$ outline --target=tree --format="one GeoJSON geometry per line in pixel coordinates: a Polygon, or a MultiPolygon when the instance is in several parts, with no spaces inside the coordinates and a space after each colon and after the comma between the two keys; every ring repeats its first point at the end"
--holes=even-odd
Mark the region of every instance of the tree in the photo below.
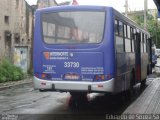
{"type": "MultiPolygon", "coordinates": [[[[148,32],[150,32],[152,38],[157,47],[160,48],[160,26],[158,25],[158,21],[155,19],[154,18],[152,15],[147,13],[147,28],[148,32]]],[[[137,15],[131,15],[130,18],[136,22],[136,23],[142,27],[144,27],[144,15],[139,15],[141,14],[137,15]]]]}

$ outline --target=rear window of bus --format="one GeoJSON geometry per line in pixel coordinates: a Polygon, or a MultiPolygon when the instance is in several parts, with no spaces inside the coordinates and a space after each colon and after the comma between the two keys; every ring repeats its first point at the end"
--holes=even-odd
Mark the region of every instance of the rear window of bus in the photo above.
{"type": "Polygon", "coordinates": [[[78,11],[74,12],[60,12],[46,13],[42,14],[42,22],[43,36],[43,40],[48,44],[65,44],[92,43],[99,43],[102,41],[104,28],[105,20],[105,12],[91,11],[78,11]]]}

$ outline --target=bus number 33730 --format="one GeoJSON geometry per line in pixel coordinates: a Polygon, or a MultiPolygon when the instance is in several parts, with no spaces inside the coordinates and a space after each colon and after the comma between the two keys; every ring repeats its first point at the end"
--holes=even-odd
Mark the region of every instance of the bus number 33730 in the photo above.
{"type": "Polygon", "coordinates": [[[64,62],[64,67],[67,68],[79,68],[80,65],[79,62],[64,62]]]}

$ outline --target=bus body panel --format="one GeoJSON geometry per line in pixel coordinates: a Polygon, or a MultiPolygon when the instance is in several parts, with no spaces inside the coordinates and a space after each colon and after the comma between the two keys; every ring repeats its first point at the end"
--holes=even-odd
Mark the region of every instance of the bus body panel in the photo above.
{"type": "Polygon", "coordinates": [[[141,81],[146,79],[147,77],[147,68],[149,64],[148,57],[149,57],[147,53],[142,53],[141,56],[141,81]]]}
{"type": "Polygon", "coordinates": [[[80,81],[51,81],[42,79],[35,77],[34,78],[34,88],[36,89],[49,91],[53,91],[70,92],[74,91],[77,92],[89,92],[87,93],[92,92],[108,92],[113,93],[114,89],[115,81],[115,79],[113,78],[107,81],[99,82],[88,82],[84,81],[86,82],[80,81]]]}
{"type": "MultiPolygon", "coordinates": [[[[135,29],[137,26],[132,22],[120,14],[116,12],[113,8],[109,7],[93,6],[65,6],[63,7],[56,7],[43,9],[36,12],[35,28],[34,49],[34,85],[36,89],[40,89],[56,91],[72,91],[95,92],[113,92],[111,93],[120,92],[126,90],[130,88],[130,81],[133,77],[132,75],[135,71],[135,77],[137,78],[138,74],[142,75],[141,76],[140,80],[136,79],[137,80],[134,84],[141,82],[141,79],[145,79],[147,76],[146,71],[148,63],[148,53],[142,53],[139,57],[135,52],[131,52],[117,53],[116,48],[116,40],[114,24],[115,16],[118,16],[120,21],[121,20],[135,29]],[[44,40],[42,33],[43,33],[42,29],[42,15],[48,13],[55,12],[61,12],[64,11],[101,11],[105,12],[105,20],[104,24],[103,37],[101,43],[92,44],[88,43],[70,44],[47,44],[44,40]],[[138,73],[137,69],[139,65],[140,69],[139,73],[138,73]]],[[[134,42],[134,47],[136,45],[137,38],[134,42]]],[[[136,52],[136,46],[135,49],[136,52]]]]}
{"type": "Polygon", "coordinates": [[[118,88],[114,91],[118,92],[120,91],[124,91],[128,89],[129,89],[131,76],[132,70],[135,69],[135,54],[133,53],[117,53],[116,58],[116,62],[117,66],[116,71],[117,69],[116,74],[117,72],[116,77],[116,81],[114,82],[116,82],[115,86],[117,86],[114,88],[118,88]]]}
{"type": "MultiPolygon", "coordinates": [[[[35,88],[42,89],[44,89],[42,84],[45,82],[50,86],[53,84],[57,86],[57,81],[62,82],[66,84],[73,82],[74,86],[81,84],[78,82],[86,82],[87,88],[91,85],[91,89],[92,91],[96,91],[95,87],[98,87],[99,84],[102,85],[102,83],[112,81],[111,83],[113,84],[114,74],[115,76],[115,63],[114,38],[114,33],[113,29],[114,23],[112,19],[113,19],[113,10],[112,8],[100,7],[73,7],[69,6],[71,7],[59,7],[51,8],[44,10],[40,10],[36,12],[36,19],[37,17],[35,30],[34,51],[34,61],[35,88]],[[48,13],[54,11],[54,12],[65,11],[65,10],[70,11],[74,11],[74,10],[78,11],[82,10],[83,12],[84,10],[91,11],[102,11],[106,12],[105,19],[104,30],[102,42],[101,42],[97,44],[59,44],[55,45],[51,44],[46,44],[43,39],[42,35],[38,34],[42,32],[41,17],[43,13],[48,13]],[[49,78],[42,78],[43,74],[44,74],[49,78]],[[40,56],[41,59],[37,59],[37,56],[40,56]],[[96,79],[96,75],[98,75],[99,79],[96,79]],[[99,77],[104,77],[104,79],[100,80],[102,79],[99,77]]],[[[106,85],[104,84],[100,91],[98,88],[97,91],[105,92],[109,92],[113,91],[112,85],[109,86],[111,87],[105,88],[106,85]]],[[[66,86],[62,89],[57,87],[57,89],[56,90],[60,89],[61,90],[65,90],[67,86],[63,85],[61,86],[66,86]]],[[[74,90],[75,87],[69,89],[74,90]]]]}
{"type": "Polygon", "coordinates": [[[45,52],[41,53],[42,63],[42,68],[41,68],[44,74],[45,73],[51,74],[51,80],[65,80],[69,81],[72,80],[71,75],[73,75],[73,81],[75,76],[75,81],[93,81],[96,74],[98,75],[102,75],[104,74],[103,53],[97,52],[63,52],[59,51],[61,52],[45,52]],[[45,55],[46,53],[46,57],[45,55]]]}
{"type": "MultiPolygon", "coordinates": [[[[147,71],[149,64],[149,53],[145,52],[141,52],[142,47],[140,43],[140,36],[138,36],[138,32],[136,35],[135,33],[135,39],[131,38],[131,39],[135,42],[131,44],[134,44],[134,52],[126,52],[124,48],[126,48],[123,46],[124,51],[122,52],[116,52],[116,73],[115,88],[117,88],[115,91],[117,92],[124,91],[130,88],[131,84],[135,85],[136,83],[140,83],[141,81],[146,79],[147,77],[147,71]],[[132,84],[131,81],[131,80],[134,75],[135,78],[135,82],[134,80],[132,84]]],[[[115,12],[115,19],[113,20],[118,20],[127,25],[128,25],[137,31],[137,29],[138,29],[146,34],[149,34],[142,30],[142,29],[137,27],[137,25],[127,18],[126,18],[120,14],[116,11],[115,12]]],[[[116,40],[122,40],[124,43],[126,39],[129,39],[122,36],[123,37],[119,37],[115,35],[115,46],[118,47],[120,46],[116,46],[116,40]]],[[[123,29],[124,31],[124,28],[123,29]]],[[[149,38],[149,35],[148,36],[149,38]]]]}

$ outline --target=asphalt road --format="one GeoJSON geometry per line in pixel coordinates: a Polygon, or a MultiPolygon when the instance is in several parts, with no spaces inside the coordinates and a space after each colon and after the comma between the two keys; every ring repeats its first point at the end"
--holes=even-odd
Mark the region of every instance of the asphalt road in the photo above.
{"type": "MultiPolygon", "coordinates": [[[[33,85],[31,84],[29,85],[25,85],[20,87],[8,89],[6,90],[0,91],[0,108],[1,118],[2,120],[6,117],[14,118],[20,120],[50,120],[48,119],[57,120],[83,120],[81,119],[90,120],[105,120],[107,114],[122,114],[133,101],[138,98],[138,96],[144,91],[139,89],[141,88],[138,85],[135,89],[134,97],[131,101],[127,101],[123,100],[123,98],[120,99],[118,95],[114,95],[94,94],[89,94],[88,97],[88,101],[83,103],[84,104],[75,103],[77,104],[72,104],[72,98],[69,93],[49,92],[40,92],[36,90],[33,89],[33,85]],[[68,104],[71,103],[71,105],[68,104]]],[[[154,75],[147,79],[147,84],[146,88],[151,82],[153,80],[155,76],[154,75]]]]}

